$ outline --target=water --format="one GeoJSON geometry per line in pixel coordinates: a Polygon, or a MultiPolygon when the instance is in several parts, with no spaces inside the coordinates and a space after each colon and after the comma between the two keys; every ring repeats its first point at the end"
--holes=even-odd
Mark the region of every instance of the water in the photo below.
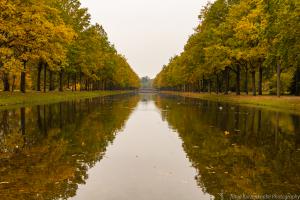
{"type": "Polygon", "coordinates": [[[0,116],[0,199],[69,199],[140,200],[181,200],[229,199],[233,195],[250,194],[300,194],[300,116],[261,109],[251,108],[178,97],[149,95],[129,95],[101,98],[1,111],[0,116]]]}

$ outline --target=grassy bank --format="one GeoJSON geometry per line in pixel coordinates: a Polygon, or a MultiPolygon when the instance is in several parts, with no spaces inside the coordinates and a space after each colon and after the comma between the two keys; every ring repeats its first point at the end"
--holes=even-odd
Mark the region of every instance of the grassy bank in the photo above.
{"type": "Polygon", "coordinates": [[[127,93],[129,93],[129,91],[104,91],[76,92],[66,91],[64,92],[50,92],[46,93],[38,92],[30,92],[23,94],[19,92],[12,93],[8,92],[0,92],[0,110],[17,107],[34,105],[43,104],[55,103],[73,100],[89,98],[93,98],[97,97],[113,95],[127,93]]]}
{"type": "Polygon", "coordinates": [[[162,93],[182,96],[184,97],[199,98],[197,99],[209,100],[219,102],[223,102],[235,104],[238,104],[246,106],[253,106],[266,108],[274,110],[278,110],[282,111],[295,113],[300,114],[300,97],[288,96],[283,96],[279,98],[275,96],[270,96],[266,95],[262,96],[250,96],[245,95],[237,96],[233,94],[227,95],[220,94],[220,95],[215,94],[201,93],[194,93],[172,92],[162,92],[162,93]]]}

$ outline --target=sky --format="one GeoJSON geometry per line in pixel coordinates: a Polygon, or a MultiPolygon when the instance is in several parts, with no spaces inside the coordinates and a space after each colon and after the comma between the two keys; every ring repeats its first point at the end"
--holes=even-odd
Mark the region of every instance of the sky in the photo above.
{"type": "Polygon", "coordinates": [[[154,78],[158,72],[162,69],[163,65],[168,64],[169,59],[173,56],[182,52],[185,44],[199,22],[198,18],[201,8],[207,4],[208,0],[81,0],[82,6],[88,8],[92,18],[92,22],[101,24],[104,28],[108,35],[110,42],[114,44],[119,53],[123,55],[127,58],[128,62],[134,70],[140,77],[147,76],[154,78]]]}

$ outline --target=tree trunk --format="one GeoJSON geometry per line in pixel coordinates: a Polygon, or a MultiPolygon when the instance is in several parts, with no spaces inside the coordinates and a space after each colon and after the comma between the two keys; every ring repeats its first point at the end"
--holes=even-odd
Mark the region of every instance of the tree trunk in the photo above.
{"type": "Polygon", "coordinates": [[[277,64],[277,97],[280,97],[281,95],[281,82],[280,78],[281,72],[281,65],[279,64],[277,64]]]}
{"type": "Polygon", "coordinates": [[[53,73],[54,72],[50,70],[49,73],[49,91],[53,91],[54,89],[53,73]]]}
{"type": "Polygon", "coordinates": [[[225,70],[225,94],[226,96],[229,92],[229,70],[227,67],[225,70]]]}
{"type": "Polygon", "coordinates": [[[41,85],[40,87],[41,83],[41,73],[43,66],[43,62],[40,61],[38,65],[37,78],[37,88],[36,86],[37,91],[41,91],[41,85]]]}
{"type": "Polygon", "coordinates": [[[298,96],[300,95],[300,67],[298,67],[296,72],[295,83],[295,95],[298,96]]]}
{"type": "Polygon", "coordinates": [[[211,93],[211,79],[208,79],[208,92],[211,93]]]}
{"type": "Polygon", "coordinates": [[[21,73],[20,90],[23,94],[24,93],[26,92],[26,61],[24,61],[23,64],[23,69],[21,73]]]}
{"type": "Polygon", "coordinates": [[[80,91],[82,91],[82,74],[81,69],[79,75],[79,79],[80,85],[79,83],[80,87],[80,91]]]}
{"type": "Polygon", "coordinates": [[[202,81],[202,92],[205,92],[205,79],[203,74],[202,81]]]}
{"type": "Polygon", "coordinates": [[[62,92],[63,92],[63,70],[61,70],[59,74],[59,91],[62,92]]]}
{"type": "Polygon", "coordinates": [[[67,88],[70,89],[70,74],[68,72],[67,84],[67,88]]]}
{"type": "Polygon", "coordinates": [[[220,75],[216,74],[216,93],[219,94],[219,76],[220,75]]]}
{"type": "Polygon", "coordinates": [[[77,76],[75,72],[74,79],[74,88],[76,92],[77,90],[77,76]]]}
{"type": "Polygon", "coordinates": [[[240,75],[241,68],[240,70],[240,65],[237,66],[236,75],[236,95],[240,95],[240,78],[241,80],[240,75]]]}
{"type": "Polygon", "coordinates": [[[262,64],[260,64],[259,69],[259,74],[258,89],[258,94],[261,95],[262,95],[262,82],[263,76],[262,72],[263,74],[262,64]]]}
{"type": "Polygon", "coordinates": [[[247,96],[249,92],[248,83],[248,67],[246,67],[245,72],[245,92],[247,96]]]}
{"type": "Polygon", "coordinates": [[[47,83],[46,85],[47,81],[47,64],[44,63],[44,92],[46,92],[46,87],[47,83]]]}
{"type": "Polygon", "coordinates": [[[251,70],[252,82],[252,92],[253,96],[256,96],[256,83],[255,76],[256,74],[254,70],[252,72],[251,70]]]}
{"type": "Polygon", "coordinates": [[[225,81],[227,81],[228,89],[228,94],[230,90],[230,71],[231,73],[230,68],[228,68],[227,80],[225,81]]]}
{"type": "Polygon", "coordinates": [[[3,83],[4,89],[2,89],[6,92],[9,92],[10,90],[9,75],[8,73],[4,73],[3,76],[3,83]]]}
{"type": "Polygon", "coordinates": [[[12,92],[14,92],[15,88],[15,84],[16,76],[14,74],[13,76],[12,88],[12,92]]]}
{"type": "Polygon", "coordinates": [[[88,88],[88,81],[86,77],[85,84],[85,89],[87,92],[88,88]]]}
{"type": "Polygon", "coordinates": [[[98,90],[99,90],[103,89],[101,88],[101,84],[102,84],[100,80],[98,82],[98,90]]]}

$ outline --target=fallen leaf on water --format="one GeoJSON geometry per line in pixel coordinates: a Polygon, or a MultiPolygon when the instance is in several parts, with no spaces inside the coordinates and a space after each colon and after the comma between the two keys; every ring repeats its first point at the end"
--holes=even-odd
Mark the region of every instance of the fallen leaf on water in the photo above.
{"type": "Polygon", "coordinates": [[[214,168],[213,166],[206,166],[206,169],[210,170],[214,168]]]}

